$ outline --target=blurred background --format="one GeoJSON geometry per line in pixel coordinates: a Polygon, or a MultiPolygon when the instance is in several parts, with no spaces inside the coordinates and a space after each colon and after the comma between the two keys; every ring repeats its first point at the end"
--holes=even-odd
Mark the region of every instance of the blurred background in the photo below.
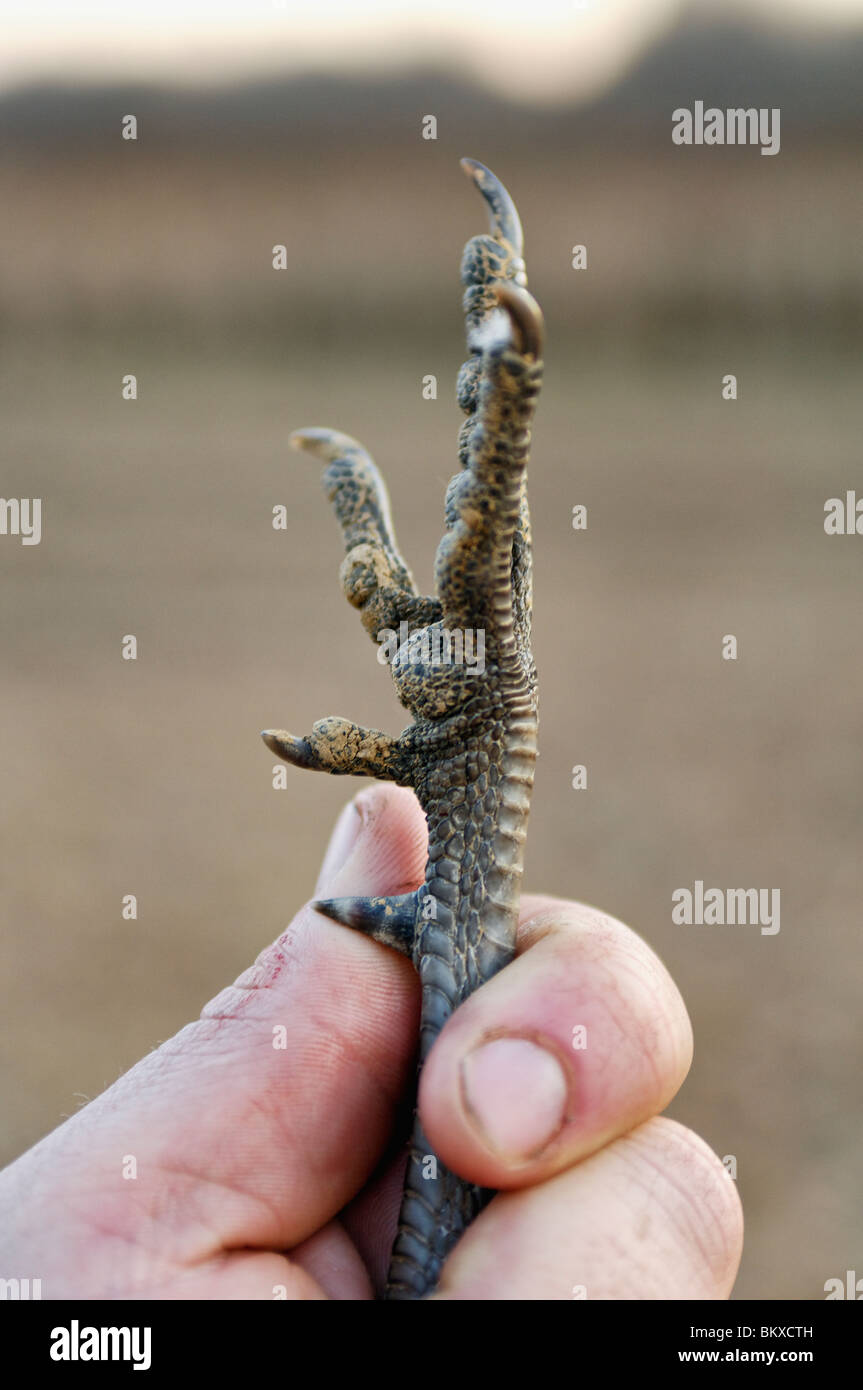
{"type": "Polygon", "coordinates": [[[401,545],[427,591],[460,419],[453,386],[464,353],[458,266],[464,240],[486,227],[483,207],[457,165],[462,154],[487,162],[512,190],[525,225],[529,280],[547,315],[547,369],[529,479],[536,551],[535,651],[540,673],[541,744],[525,886],[593,902],[643,933],[678,980],[695,1024],[695,1066],[670,1112],[735,1161],[748,1227],[738,1298],[823,1299],[825,1281],[863,1267],[860,975],[863,686],[860,633],[861,538],[825,536],[824,501],[863,486],[861,470],[863,2],[684,5],[665,0],[403,5],[149,3],[146,18],[88,0],[76,12],[53,1],[5,10],[0,80],[0,323],[3,496],[43,498],[41,545],[0,537],[4,690],[0,1158],[10,1160],[190,1018],[273,938],[308,894],[336,811],[362,783],[291,773],[279,792],[257,730],[275,725],[302,732],[330,712],[396,732],[407,721],[337,581],[341,545],[312,462],[288,452],[290,429],[326,423],[362,439],[387,474],[401,545]],[[781,109],[781,149],[674,146],[670,113],[695,103],[781,109]],[[708,886],[779,888],[782,928],[674,926],[671,893],[700,879],[708,886]],[[120,659],[124,634],[138,637],[138,661],[120,659]],[[588,789],[571,789],[572,765],[587,765],[588,789]],[[724,635],[738,637],[738,661],[721,660],[724,635]],[[137,116],[138,141],[120,138],[125,115],[137,116]],[[725,374],[738,377],[738,400],[721,399],[725,374]],[[573,245],[587,246],[587,270],[571,269],[573,245]],[[575,504],[588,507],[587,530],[570,527],[575,504]],[[287,246],[288,269],[272,269],[273,245],[287,246]],[[288,506],[288,530],[272,529],[275,505],[288,506]],[[120,915],[127,893],[138,896],[138,920],[120,915]],[[425,375],[438,377],[438,399],[422,399],[425,375]],[[122,399],[122,377],[132,373],[139,399],[122,399]],[[437,140],[421,138],[425,115],[437,117],[437,140]]]}

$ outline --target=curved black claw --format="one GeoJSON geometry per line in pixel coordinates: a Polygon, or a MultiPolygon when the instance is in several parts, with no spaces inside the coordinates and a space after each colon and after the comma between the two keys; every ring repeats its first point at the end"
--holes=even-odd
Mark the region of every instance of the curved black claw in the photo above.
{"type": "Polygon", "coordinates": [[[261,737],[266,745],[277,757],[297,767],[314,769],[318,765],[313,751],[307,740],[295,737],[282,730],[266,730],[261,732],[261,737]]]}
{"type": "Polygon", "coordinates": [[[333,920],[368,935],[378,942],[412,958],[417,928],[418,896],[415,892],[409,894],[375,898],[353,897],[312,901],[312,907],[333,920]]]}
{"type": "Polygon", "coordinates": [[[518,212],[510,195],[502,183],[488,168],[478,161],[470,158],[462,158],[460,162],[462,168],[482,194],[489,207],[491,232],[494,237],[505,240],[519,258],[523,253],[523,233],[518,212]]]}
{"type": "Polygon", "coordinates": [[[544,334],[544,319],[538,303],[526,290],[512,284],[502,283],[495,286],[495,292],[499,303],[509,316],[514,336],[514,347],[519,354],[538,360],[542,357],[544,334]]]}

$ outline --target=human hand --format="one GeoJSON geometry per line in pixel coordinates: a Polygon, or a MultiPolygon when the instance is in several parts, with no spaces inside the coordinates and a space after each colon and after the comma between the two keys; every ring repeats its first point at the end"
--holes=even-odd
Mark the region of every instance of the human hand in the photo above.
{"type": "MultiPolygon", "coordinates": [[[[398,1214],[405,1150],[388,1151],[412,1081],[419,1012],[419,982],[407,959],[305,907],[280,937],[193,1022],[0,1174],[0,1269],[40,1277],[44,1298],[367,1299],[382,1287],[398,1214]]],[[[684,1004],[665,969],[639,936],[594,909],[548,897],[523,898],[517,959],[458,1009],[435,1044],[421,1078],[419,1101],[427,1137],[444,1163],[472,1182],[501,1189],[451,1253],[436,1297],[451,1300],[715,1299],[729,1296],[740,1258],[743,1218],[734,1183],[701,1139],[659,1114],[679,1089],[691,1061],[692,1037],[684,1004]]],[[[407,892],[421,882],[426,852],[425,819],[412,793],[385,784],[361,793],[341,814],[316,889],[320,897],[407,892]]]]}

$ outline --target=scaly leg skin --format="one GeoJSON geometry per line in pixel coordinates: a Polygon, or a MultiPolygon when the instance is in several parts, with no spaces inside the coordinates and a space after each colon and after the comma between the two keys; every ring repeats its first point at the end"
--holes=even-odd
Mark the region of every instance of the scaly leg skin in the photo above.
{"type": "MultiPolygon", "coordinates": [[[[333,717],[317,722],[308,738],[267,730],[263,739],[275,754],[299,767],[385,779],[413,788],[428,819],[429,846],[424,885],[415,893],[391,898],[348,898],[314,903],[320,912],[412,957],[423,985],[419,1067],[455,1007],[512,959],[515,945],[524,847],[536,756],[537,686],[530,646],[531,546],[526,484],[530,426],[541,381],[542,315],[527,290],[519,217],[508,193],[491,172],[472,159],[461,164],[489,204],[491,235],[473,237],[465,249],[462,271],[469,357],[458,375],[458,400],[467,417],[459,436],[460,471],[447,487],[444,536],[436,557],[437,599],[420,596],[396,545],[385,484],[364,448],[348,437],[326,429],[301,429],[290,442],[327,462],[322,480],[343,532],[346,554],[340,573],[344,590],[374,641],[393,631],[403,639],[390,660],[398,697],[414,720],[397,738],[333,717]]],[[[385,1298],[417,1300],[435,1290],[445,1258],[491,1194],[457,1177],[436,1158],[416,1116],[398,1228],[385,1298]]]]}

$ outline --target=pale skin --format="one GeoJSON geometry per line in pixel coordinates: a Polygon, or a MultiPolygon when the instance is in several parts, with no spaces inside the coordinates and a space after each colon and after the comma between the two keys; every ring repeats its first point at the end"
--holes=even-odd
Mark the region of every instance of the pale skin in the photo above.
{"type": "MultiPolygon", "coordinates": [[[[0,1272],[41,1278],[45,1298],[369,1299],[383,1286],[401,1192],[403,1159],[393,1129],[411,1086],[419,1007],[419,982],[407,959],[305,907],[273,945],[187,1027],[0,1174],[0,1272]]],[[[428,1138],[443,1161],[468,1180],[501,1190],[452,1251],[435,1298],[452,1300],[723,1299],[729,1296],[740,1260],[743,1219],[735,1185],[701,1138],[660,1114],[678,1090],[691,1063],[692,1034],[684,1003],[663,965],[635,932],[592,908],[552,897],[523,898],[518,955],[513,963],[464,1003],[444,1028],[423,1070],[419,1101],[428,1138]]],[[[339,819],[318,881],[317,896],[402,893],[418,887],[426,860],[426,821],[411,792],[382,784],[361,792],[339,819]]]]}

